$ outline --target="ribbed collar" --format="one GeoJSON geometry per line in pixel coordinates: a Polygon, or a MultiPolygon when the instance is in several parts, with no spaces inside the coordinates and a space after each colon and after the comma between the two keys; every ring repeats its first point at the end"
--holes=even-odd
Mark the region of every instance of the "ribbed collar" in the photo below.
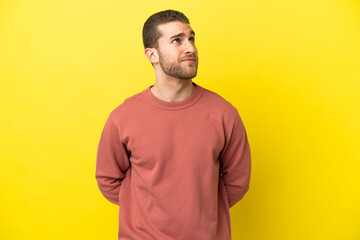
{"type": "Polygon", "coordinates": [[[205,89],[193,82],[191,83],[195,86],[195,90],[191,96],[186,99],[181,101],[171,102],[164,101],[160,99],[153,95],[150,89],[150,88],[154,86],[155,85],[151,85],[143,91],[143,94],[146,100],[152,105],[159,108],[166,110],[177,110],[181,109],[186,108],[196,103],[200,98],[201,97],[204,90],[205,89]]]}

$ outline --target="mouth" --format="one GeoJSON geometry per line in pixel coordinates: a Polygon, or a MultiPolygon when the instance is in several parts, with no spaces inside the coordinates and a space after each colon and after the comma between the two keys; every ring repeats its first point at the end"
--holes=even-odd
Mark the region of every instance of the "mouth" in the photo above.
{"type": "Polygon", "coordinates": [[[183,59],[182,62],[191,63],[195,63],[196,61],[196,59],[194,58],[185,58],[187,59],[183,59]]]}

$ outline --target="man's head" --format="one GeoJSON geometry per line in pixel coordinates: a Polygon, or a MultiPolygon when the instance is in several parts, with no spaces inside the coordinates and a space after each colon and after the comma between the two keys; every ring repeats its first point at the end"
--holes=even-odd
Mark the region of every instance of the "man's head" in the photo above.
{"type": "Polygon", "coordinates": [[[197,73],[198,60],[197,51],[194,41],[195,39],[195,34],[191,27],[190,27],[188,18],[182,13],[174,10],[168,10],[159,12],[149,17],[149,18],[145,23],[143,29],[143,41],[146,55],[154,67],[156,72],[181,79],[187,79],[195,77],[197,73]]]}
{"type": "Polygon", "coordinates": [[[148,18],[143,27],[143,31],[142,32],[144,48],[153,48],[157,49],[158,47],[158,39],[162,36],[160,31],[158,30],[158,26],[165,23],[178,21],[184,23],[190,24],[190,23],[187,17],[182,13],[178,11],[172,10],[166,10],[154,14],[148,18]]]}

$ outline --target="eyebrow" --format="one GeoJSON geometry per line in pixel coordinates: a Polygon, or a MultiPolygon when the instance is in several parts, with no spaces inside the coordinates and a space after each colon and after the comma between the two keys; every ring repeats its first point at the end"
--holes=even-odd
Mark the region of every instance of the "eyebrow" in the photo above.
{"type": "MultiPolygon", "coordinates": [[[[186,35],[184,33],[180,33],[175,35],[171,37],[169,38],[171,39],[176,38],[186,35]]],[[[189,33],[195,36],[195,32],[193,30],[189,33]]]]}

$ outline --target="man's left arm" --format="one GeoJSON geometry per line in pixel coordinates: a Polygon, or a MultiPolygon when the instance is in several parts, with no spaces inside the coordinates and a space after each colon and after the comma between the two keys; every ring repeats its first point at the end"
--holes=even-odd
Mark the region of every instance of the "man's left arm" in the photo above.
{"type": "Polygon", "coordinates": [[[219,157],[221,164],[221,172],[227,192],[229,203],[229,207],[231,207],[241,200],[249,188],[250,177],[251,167],[251,159],[249,143],[247,138],[247,134],[243,123],[238,112],[234,119],[227,133],[226,138],[225,145],[219,157]]]}

